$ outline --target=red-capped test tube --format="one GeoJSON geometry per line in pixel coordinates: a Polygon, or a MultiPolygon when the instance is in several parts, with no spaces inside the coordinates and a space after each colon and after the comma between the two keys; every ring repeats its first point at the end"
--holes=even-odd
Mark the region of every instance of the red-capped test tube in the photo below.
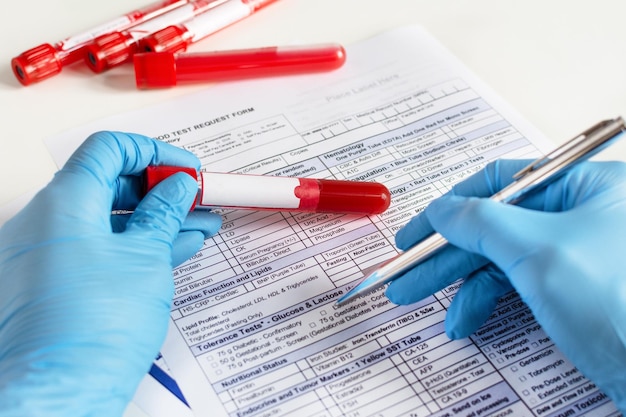
{"type": "Polygon", "coordinates": [[[84,59],[85,46],[99,36],[116,31],[122,31],[170,11],[189,2],[191,0],[162,0],[131,12],[82,33],[64,39],[53,44],[45,43],[30,49],[13,58],[11,62],[12,69],[19,82],[25,86],[48,78],[60,73],[63,67],[84,59]]]}
{"type": "Polygon", "coordinates": [[[97,73],[101,72],[129,61],[138,48],[138,42],[146,36],[171,25],[176,25],[223,3],[230,0],[194,0],[152,19],[131,27],[127,30],[115,31],[97,37],[90,43],[86,45],[86,51],[84,59],[89,68],[97,73]]]}
{"type": "Polygon", "coordinates": [[[179,25],[172,25],[145,37],[140,42],[139,50],[146,52],[184,52],[190,44],[194,43],[234,23],[247,17],[276,0],[230,0],[179,25]]]}
{"type": "Polygon", "coordinates": [[[321,44],[319,45],[271,47],[211,52],[184,53],[160,52],[135,54],[134,59],[135,75],[137,88],[142,89],[171,87],[180,83],[211,82],[257,77],[300,74],[333,70],[342,66],[347,58],[344,48],[338,44],[321,44]]]}
{"type": "Polygon", "coordinates": [[[228,208],[304,212],[322,212],[373,215],[382,213],[389,207],[391,199],[390,192],[383,184],[372,182],[302,178],[203,172],[198,173],[192,168],[165,166],[149,166],[145,172],[146,192],[162,180],[178,172],[184,172],[198,179],[199,189],[194,209],[228,208]]]}

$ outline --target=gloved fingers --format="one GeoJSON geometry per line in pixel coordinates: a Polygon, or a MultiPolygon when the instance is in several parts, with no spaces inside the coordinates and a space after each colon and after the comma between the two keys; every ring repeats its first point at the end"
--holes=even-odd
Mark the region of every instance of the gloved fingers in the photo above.
{"type": "MultiPolygon", "coordinates": [[[[466,180],[456,184],[446,195],[453,195],[471,197],[490,197],[514,182],[514,176],[523,169],[527,167],[534,160],[512,160],[500,159],[492,162],[488,164],[480,171],[466,180]]],[[[521,207],[530,208],[538,210],[545,210],[545,196],[541,193],[528,193],[517,205],[521,207]]]]}
{"type": "Polygon", "coordinates": [[[596,199],[601,196],[620,196],[624,195],[626,171],[626,164],[616,161],[607,162],[592,161],[582,163],[570,170],[545,189],[543,206],[539,206],[539,210],[555,212],[569,210],[591,200],[596,199]]]}
{"type": "Polygon", "coordinates": [[[466,278],[455,295],[447,312],[445,322],[446,334],[452,339],[458,339],[467,337],[481,327],[494,311],[501,297],[512,291],[513,287],[505,275],[491,263],[476,271],[466,278]]]}
{"type": "Polygon", "coordinates": [[[89,171],[93,177],[100,179],[109,186],[119,175],[140,175],[148,165],[177,165],[191,167],[198,169],[200,165],[198,159],[191,153],[183,149],[138,134],[122,132],[101,131],[90,135],[73,154],[66,163],[63,169],[89,171]]]}
{"type": "Polygon", "coordinates": [[[134,209],[143,197],[144,191],[144,182],[142,177],[138,175],[126,175],[124,176],[119,176],[114,183],[113,188],[113,195],[112,210],[134,210],[134,209]]]}
{"type": "Polygon", "coordinates": [[[178,234],[173,243],[172,254],[172,267],[177,267],[189,259],[198,252],[199,252],[203,245],[204,244],[205,236],[200,230],[190,230],[188,231],[182,231],[178,234]]]}
{"type": "MultiPolygon", "coordinates": [[[[204,211],[193,211],[188,214],[183,223],[179,231],[198,231],[202,233],[205,239],[215,235],[220,229],[222,222],[221,216],[212,212],[202,210],[204,211]]],[[[112,231],[115,233],[120,233],[126,230],[126,225],[131,216],[132,212],[127,214],[113,214],[111,217],[112,231]]]]}
{"type": "Polygon", "coordinates": [[[222,219],[220,215],[207,211],[192,211],[187,216],[182,225],[173,245],[172,258],[172,265],[175,267],[185,262],[201,249],[206,239],[216,234],[219,230],[222,223],[222,219]]]}
{"type": "Polygon", "coordinates": [[[401,250],[406,250],[410,248],[420,241],[424,239],[434,232],[434,231],[427,217],[425,217],[423,212],[414,217],[397,232],[395,236],[395,245],[401,250]]]}
{"type": "Polygon", "coordinates": [[[534,251],[539,246],[551,222],[558,221],[554,214],[530,210],[516,206],[499,203],[489,199],[470,197],[453,196],[449,195],[432,202],[425,212],[434,228],[441,234],[453,245],[470,252],[481,255],[493,262],[507,274],[508,267],[514,265],[515,261],[527,255],[529,251],[534,251]]]}
{"type": "Polygon", "coordinates": [[[130,133],[104,131],[93,134],[84,141],[53,179],[52,186],[62,186],[65,194],[72,196],[72,203],[75,209],[92,213],[98,208],[101,219],[108,218],[108,213],[112,208],[133,209],[132,204],[138,199],[140,178],[148,165],[174,165],[199,168],[199,160],[191,153],[182,149],[141,135],[130,133]],[[119,180],[125,176],[129,176],[128,180],[119,180]],[[127,205],[132,207],[121,207],[127,205]]]}
{"type": "Polygon", "coordinates": [[[513,182],[513,176],[522,169],[529,165],[533,160],[497,160],[489,163],[480,171],[471,176],[465,180],[454,185],[448,194],[462,196],[489,197],[513,182]]]}
{"type": "MultiPolygon", "coordinates": [[[[522,169],[530,164],[532,160],[497,160],[488,164],[480,171],[461,182],[456,184],[446,195],[489,197],[508,185],[513,181],[513,176],[522,169]]],[[[422,212],[414,217],[398,231],[395,237],[395,242],[397,247],[402,250],[406,250],[433,233],[433,228],[424,212],[422,212]]]]}
{"type": "Polygon", "coordinates": [[[485,258],[449,245],[433,256],[390,283],[386,290],[386,296],[395,304],[404,305],[413,303],[421,300],[444,288],[460,278],[467,276],[477,269],[481,268],[488,262],[485,258]]]}
{"type": "Polygon", "coordinates": [[[197,181],[185,173],[177,173],[167,178],[152,189],[137,206],[127,223],[125,233],[141,233],[147,238],[163,242],[171,247],[183,224],[196,197],[197,189],[197,181]]]}
{"type": "Polygon", "coordinates": [[[189,213],[181,227],[181,231],[198,231],[202,233],[206,239],[216,234],[222,226],[222,217],[215,213],[203,210],[197,210],[189,213]]]}
{"type": "Polygon", "coordinates": [[[115,214],[111,215],[111,228],[113,233],[121,233],[126,230],[126,225],[132,214],[131,212],[127,214],[115,214]]]}
{"type": "Polygon", "coordinates": [[[181,227],[180,231],[173,244],[172,259],[172,265],[175,267],[185,262],[200,250],[203,246],[205,240],[218,232],[222,223],[222,218],[218,214],[205,211],[194,211],[189,213],[181,227]]]}
{"type": "Polygon", "coordinates": [[[175,267],[185,262],[200,250],[203,246],[205,240],[218,232],[222,223],[222,217],[218,214],[207,211],[192,211],[187,215],[173,244],[172,259],[172,265],[175,267]]]}
{"type": "MultiPolygon", "coordinates": [[[[577,206],[603,192],[622,185],[626,169],[625,165],[620,162],[585,162],[575,167],[551,183],[547,187],[525,195],[523,199],[515,204],[519,206],[536,210],[550,212],[556,212],[565,211],[577,206]]],[[[513,182],[513,176],[531,162],[530,160],[497,160],[489,164],[482,170],[466,180],[455,185],[447,195],[486,197],[491,196],[513,182]]]]}
{"type": "MultiPolygon", "coordinates": [[[[221,225],[222,220],[220,215],[211,212],[201,213],[191,212],[185,220],[177,236],[174,241],[172,251],[172,265],[176,267],[187,260],[201,249],[204,243],[205,239],[217,233],[221,225]]],[[[111,217],[112,227],[114,233],[121,233],[126,230],[126,225],[132,214],[126,214],[124,215],[115,215],[111,217]]]]}

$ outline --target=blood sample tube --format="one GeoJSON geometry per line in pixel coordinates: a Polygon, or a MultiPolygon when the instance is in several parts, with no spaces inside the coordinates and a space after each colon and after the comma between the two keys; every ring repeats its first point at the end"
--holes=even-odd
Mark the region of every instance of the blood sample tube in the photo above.
{"type": "Polygon", "coordinates": [[[184,53],[160,52],[135,54],[134,61],[136,84],[139,89],[171,87],[180,83],[203,82],[211,82],[256,77],[298,74],[333,70],[342,66],[346,58],[345,48],[338,44],[321,44],[319,45],[274,47],[210,52],[184,53]]]}
{"type": "Polygon", "coordinates": [[[146,192],[153,188],[159,182],[177,172],[185,172],[198,180],[199,187],[198,196],[192,209],[228,208],[304,212],[323,212],[371,215],[383,213],[390,205],[391,198],[389,190],[382,184],[374,182],[269,176],[203,172],[198,173],[192,168],[165,166],[151,166],[146,169],[145,178],[145,188],[146,192]]]}
{"type": "Polygon", "coordinates": [[[229,0],[194,0],[161,15],[125,30],[108,33],[95,38],[92,42],[86,45],[85,61],[89,68],[95,72],[99,73],[128,61],[137,49],[139,40],[148,35],[171,25],[176,25],[210,9],[229,0]]]}
{"type": "Polygon", "coordinates": [[[126,14],[89,30],[83,33],[66,38],[53,44],[46,43],[30,49],[12,59],[11,64],[14,74],[20,83],[26,86],[53,76],[61,72],[63,67],[83,59],[86,45],[98,36],[115,31],[121,31],[170,11],[189,2],[191,0],[161,0],[145,7],[126,14]]]}
{"type": "Polygon", "coordinates": [[[178,25],[169,26],[152,34],[147,36],[141,40],[139,50],[146,52],[182,52],[186,51],[189,44],[194,43],[248,16],[276,0],[232,0],[212,9],[178,25]]]}

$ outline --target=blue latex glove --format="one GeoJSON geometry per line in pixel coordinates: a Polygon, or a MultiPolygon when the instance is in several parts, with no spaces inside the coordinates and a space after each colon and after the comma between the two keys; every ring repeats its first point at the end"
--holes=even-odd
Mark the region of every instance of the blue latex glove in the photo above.
{"type": "Polygon", "coordinates": [[[186,151],[142,136],[123,133],[100,132],[89,137],[47,186],[19,213],[0,229],[0,416],[117,416],[121,415],[159,350],[166,333],[173,290],[172,267],[200,250],[206,236],[214,234],[221,225],[221,217],[212,213],[194,213],[187,215],[197,191],[197,182],[186,174],[177,174],[163,181],[141,200],[139,176],[147,165],[162,164],[200,167],[197,158],[186,151]],[[111,215],[111,209],[135,208],[134,213],[126,218],[111,215]]]}
{"type": "Polygon", "coordinates": [[[436,256],[411,270],[388,286],[387,295],[394,303],[407,304],[423,299],[461,277],[466,278],[452,302],[446,316],[446,332],[452,338],[461,338],[472,334],[491,314],[499,298],[513,289],[518,292],[549,336],[578,369],[597,384],[622,410],[626,411],[626,236],[626,164],[615,162],[588,162],[580,165],[552,184],[522,201],[519,206],[504,205],[485,198],[508,185],[513,174],[530,161],[498,161],[456,186],[446,195],[436,200],[398,232],[395,243],[404,251],[435,230],[443,235],[451,244],[436,256]]]}

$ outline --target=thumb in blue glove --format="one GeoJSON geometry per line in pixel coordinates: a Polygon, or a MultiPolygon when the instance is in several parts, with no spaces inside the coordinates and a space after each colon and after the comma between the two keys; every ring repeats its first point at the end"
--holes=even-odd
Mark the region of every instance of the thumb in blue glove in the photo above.
{"type": "Polygon", "coordinates": [[[140,175],[148,165],[166,164],[199,167],[198,159],[188,152],[143,136],[123,133],[101,132],[89,137],[48,185],[19,213],[0,229],[0,388],[0,415],[107,416],[121,415],[158,352],[166,332],[173,290],[172,267],[195,253],[202,245],[205,238],[219,230],[221,218],[213,213],[187,213],[197,192],[197,181],[185,174],[178,174],[162,182],[142,199],[140,175]],[[131,216],[110,217],[113,209],[135,209],[131,216]]]}
{"type": "Polygon", "coordinates": [[[386,293],[393,302],[405,304],[422,299],[461,277],[466,277],[451,304],[446,317],[446,333],[453,338],[466,337],[475,331],[491,313],[499,298],[513,288],[518,292],[552,340],[575,365],[614,401],[621,410],[626,410],[626,258],[622,255],[626,244],[626,164],[590,162],[581,165],[545,189],[524,200],[520,206],[504,205],[482,197],[489,196],[505,186],[515,172],[526,165],[528,161],[498,161],[456,187],[445,196],[432,202],[421,215],[411,221],[396,237],[399,247],[406,249],[434,230],[442,234],[452,245],[430,260],[418,266],[390,285],[386,293]]]}

